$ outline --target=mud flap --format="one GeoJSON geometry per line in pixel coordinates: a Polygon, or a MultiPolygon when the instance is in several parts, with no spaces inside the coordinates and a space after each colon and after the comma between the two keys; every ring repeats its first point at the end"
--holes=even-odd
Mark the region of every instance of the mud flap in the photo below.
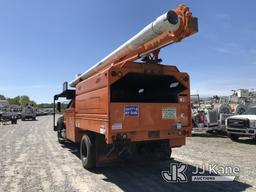
{"type": "Polygon", "coordinates": [[[134,162],[147,161],[157,161],[170,160],[171,153],[171,149],[169,144],[169,140],[154,141],[132,142],[125,140],[116,141],[112,144],[108,146],[105,142],[104,136],[102,139],[99,135],[96,140],[96,161],[97,165],[122,161],[134,162]]]}

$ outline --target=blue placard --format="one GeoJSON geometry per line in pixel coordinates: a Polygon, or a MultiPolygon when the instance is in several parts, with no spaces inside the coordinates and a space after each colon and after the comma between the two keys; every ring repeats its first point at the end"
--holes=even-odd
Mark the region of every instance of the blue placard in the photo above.
{"type": "Polygon", "coordinates": [[[125,106],[125,116],[139,116],[139,106],[125,106]]]}

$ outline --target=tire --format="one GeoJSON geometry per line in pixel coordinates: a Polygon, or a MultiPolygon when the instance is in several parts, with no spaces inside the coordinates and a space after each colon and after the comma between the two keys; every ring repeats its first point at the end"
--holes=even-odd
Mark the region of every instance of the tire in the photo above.
{"type": "Polygon", "coordinates": [[[81,140],[80,147],[80,155],[82,164],[84,168],[88,170],[96,167],[96,149],[94,139],[93,140],[92,136],[88,136],[86,133],[82,138],[81,140]]]}
{"type": "Polygon", "coordinates": [[[206,133],[212,134],[215,132],[213,130],[209,130],[205,132],[208,132],[206,133]]]}
{"type": "Polygon", "coordinates": [[[65,143],[65,139],[63,138],[61,134],[61,130],[58,130],[57,133],[58,142],[61,144],[64,144],[65,143]]]}
{"type": "Polygon", "coordinates": [[[63,130],[65,130],[64,118],[63,116],[59,118],[57,122],[57,137],[58,141],[60,144],[64,144],[65,142],[65,138],[63,138],[62,133],[63,130]]]}
{"type": "Polygon", "coordinates": [[[239,135],[232,134],[228,134],[228,137],[233,141],[238,141],[239,139],[239,135]]]}

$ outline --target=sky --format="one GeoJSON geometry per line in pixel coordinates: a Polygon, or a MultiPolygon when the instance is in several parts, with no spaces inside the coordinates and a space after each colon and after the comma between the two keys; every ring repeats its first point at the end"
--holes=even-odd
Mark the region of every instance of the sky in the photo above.
{"type": "Polygon", "coordinates": [[[181,1],[171,0],[131,0],[127,1],[113,0],[95,0],[91,1],[83,0],[0,0],[0,93],[8,97],[14,97],[18,95],[27,95],[38,103],[51,102],[54,94],[61,92],[63,82],[73,80],[77,74],[85,71],[134,35],[156,18],[170,9],[175,8],[182,2],[190,7],[191,13],[199,18],[199,32],[176,44],[171,45],[161,50],[160,57],[164,64],[175,65],[182,71],[189,73],[191,80],[191,93],[198,93],[202,95],[230,95],[232,89],[246,88],[251,89],[256,87],[256,16],[255,12],[256,0],[250,0],[244,1],[222,0],[185,0],[181,1]]]}

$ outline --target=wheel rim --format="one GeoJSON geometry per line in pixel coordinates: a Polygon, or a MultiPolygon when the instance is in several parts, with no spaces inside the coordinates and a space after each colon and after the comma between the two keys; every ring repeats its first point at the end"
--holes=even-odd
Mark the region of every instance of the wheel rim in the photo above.
{"type": "Polygon", "coordinates": [[[64,139],[65,137],[65,130],[63,128],[60,132],[62,138],[64,139]]]}

